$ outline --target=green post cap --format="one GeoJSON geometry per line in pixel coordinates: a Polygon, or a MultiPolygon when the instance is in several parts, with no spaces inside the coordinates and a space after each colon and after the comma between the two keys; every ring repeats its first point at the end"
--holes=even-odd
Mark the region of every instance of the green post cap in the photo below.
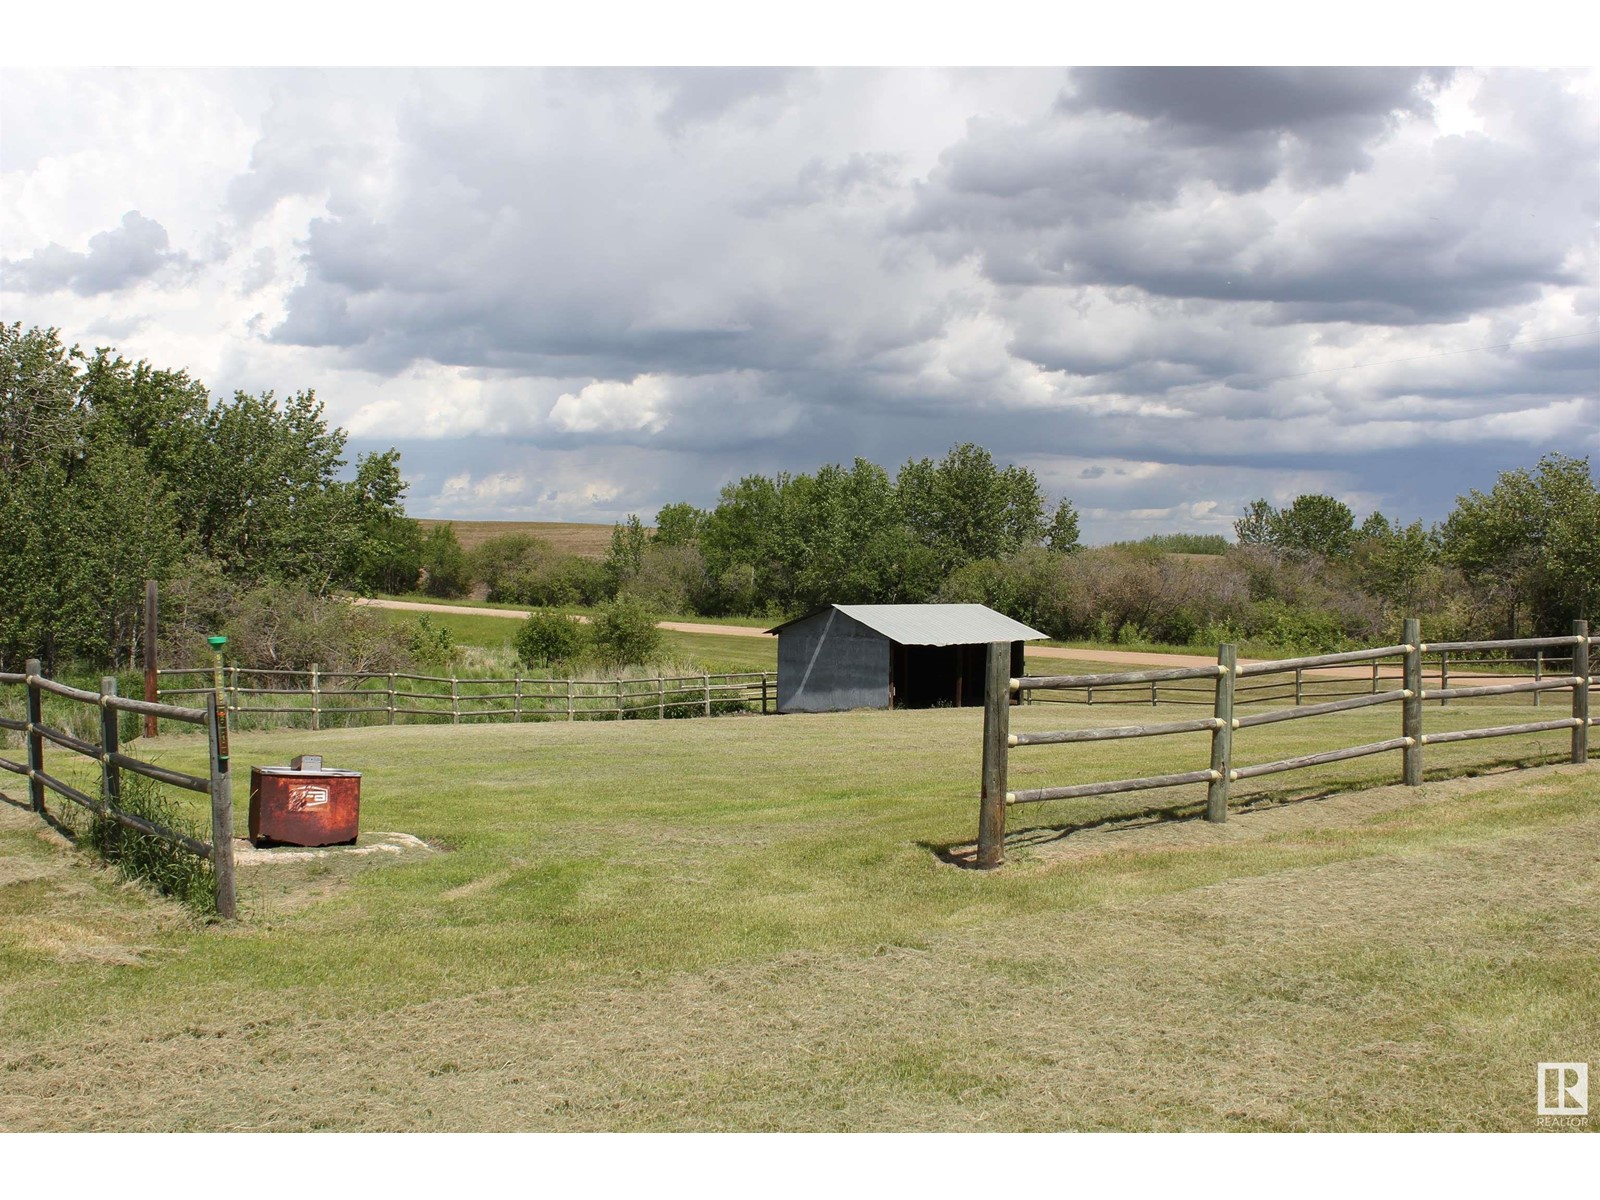
{"type": "Polygon", "coordinates": [[[206,639],[214,650],[220,650],[226,644],[228,639],[225,635],[211,635],[206,639]]]}

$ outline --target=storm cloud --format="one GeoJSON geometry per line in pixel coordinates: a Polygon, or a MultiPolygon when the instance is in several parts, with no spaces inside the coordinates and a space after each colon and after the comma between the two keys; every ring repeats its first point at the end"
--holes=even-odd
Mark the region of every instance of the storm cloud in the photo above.
{"type": "Polygon", "coordinates": [[[418,514],[608,520],[683,499],[706,505],[728,479],[866,456],[891,467],[969,439],[1026,466],[1082,508],[1091,540],[1178,529],[1223,532],[1251,498],[1329,490],[1358,510],[1435,519],[1464,491],[1549,450],[1600,451],[1599,125],[1594,72],[1420,68],[1108,68],[988,71],[693,69],[7,73],[7,92],[56,113],[52,144],[17,155],[2,175],[5,319],[59,326],[68,338],[127,328],[122,352],[189,369],[217,390],[314,387],[358,449],[400,445],[418,514]],[[160,134],[167,109],[183,137],[160,134]]]}

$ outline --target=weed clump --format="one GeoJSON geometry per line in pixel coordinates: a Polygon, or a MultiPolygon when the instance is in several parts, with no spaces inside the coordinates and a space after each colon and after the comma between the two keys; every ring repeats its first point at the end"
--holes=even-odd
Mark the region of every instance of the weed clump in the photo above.
{"type": "MultiPolygon", "coordinates": [[[[216,913],[215,880],[212,861],[165,839],[124,827],[108,814],[93,813],[83,836],[84,843],[127,879],[146,882],[162,894],[178,900],[204,917],[216,913]]],[[[210,839],[211,831],[182,813],[158,783],[147,778],[125,771],[121,777],[120,811],[203,842],[210,839]]]]}

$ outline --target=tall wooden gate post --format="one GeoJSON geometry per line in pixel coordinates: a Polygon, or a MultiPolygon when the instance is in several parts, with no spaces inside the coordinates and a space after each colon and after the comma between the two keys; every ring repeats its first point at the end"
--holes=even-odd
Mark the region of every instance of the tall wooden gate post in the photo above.
{"type": "Polygon", "coordinates": [[[1214,775],[1208,786],[1206,820],[1219,823],[1226,821],[1230,786],[1231,752],[1237,655],[1235,644],[1221,644],[1218,650],[1218,676],[1216,680],[1210,768],[1214,775]]]}
{"type": "Polygon", "coordinates": [[[1422,782],[1422,691],[1423,693],[1420,619],[1406,618],[1403,625],[1404,665],[1403,736],[1409,741],[1403,750],[1403,783],[1409,786],[1419,786],[1422,782]]]}
{"type": "Polygon", "coordinates": [[[206,695],[207,727],[209,750],[213,862],[217,909],[222,918],[231,920],[237,916],[231,784],[226,738],[225,710],[219,714],[217,693],[213,692],[206,695]]]}
{"type": "Polygon", "coordinates": [[[102,698],[100,707],[101,733],[103,800],[114,810],[121,810],[120,769],[113,759],[119,753],[119,712],[105,701],[105,697],[115,697],[117,693],[117,680],[113,675],[101,678],[100,694],[102,698]]]}
{"type": "MultiPolygon", "coordinates": [[[[157,639],[158,605],[156,580],[146,580],[144,607],[143,652],[144,674],[144,699],[150,703],[158,703],[158,672],[157,639]]],[[[155,737],[158,732],[158,718],[152,714],[146,714],[144,720],[144,736],[155,737]]]]}
{"type": "Polygon", "coordinates": [[[1574,723],[1571,733],[1571,761],[1577,765],[1587,762],[1588,728],[1590,711],[1589,700],[1590,674],[1589,629],[1587,620],[1574,620],[1573,633],[1578,640],[1573,647],[1572,673],[1580,682],[1573,687],[1572,706],[1572,716],[1574,723]]]}
{"type": "Polygon", "coordinates": [[[33,811],[42,814],[45,810],[45,785],[41,777],[43,770],[43,735],[39,731],[43,724],[42,713],[42,691],[36,682],[41,673],[41,661],[36,658],[26,659],[24,670],[27,677],[27,731],[26,740],[30,801],[33,811]]]}
{"type": "Polygon", "coordinates": [[[982,869],[992,869],[1002,864],[1006,821],[1007,760],[1009,745],[1009,719],[1011,692],[1011,643],[993,642],[988,645],[984,697],[984,730],[977,866],[982,869]]]}

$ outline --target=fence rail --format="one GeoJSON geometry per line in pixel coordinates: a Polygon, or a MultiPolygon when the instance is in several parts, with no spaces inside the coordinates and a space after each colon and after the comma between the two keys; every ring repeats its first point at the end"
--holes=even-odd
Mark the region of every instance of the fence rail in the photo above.
{"type": "MultiPolygon", "coordinates": [[[[347,722],[354,717],[377,717],[379,724],[395,725],[400,718],[423,718],[456,723],[487,720],[526,721],[667,718],[716,715],[737,708],[769,713],[776,708],[775,672],[709,673],[601,680],[538,678],[517,674],[508,678],[483,678],[392,672],[326,672],[314,664],[308,671],[225,667],[223,693],[226,710],[232,717],[301,717],[316,731],[329,722],[347,722]]],[[[214,692],[212,667],[164,668],[158,672],[158,697],[202,696],[214,692]],[[163,679],[182,686],[159,686],[163,679]],[[203,681],[203,687],[190,684],[191,678],[203,681]]]]}
{"type": "Polygon", "coordinates": [[[1017,805],[1206,783],[1206,820],[1225,822],[1232,782],[1400,750],[1404,784],[1421,784],[1423,747],[1469,740],[1571,729],[1571,762],[1587,762],[1591,686],[1590,650],[1600,639],[1591,638],[1586,621],[1575,621],[1571,636],[1424,644],[1418,620],[1406,619],[1400,644],[1370,649],[1239,665],[1234,645],[1222,645],[1215,665],[1090,675],[1009,677],[1009,643],[993,643],[988,654],[977,866],[990,869],[1003,863],[1007,808],[1017,805]],[[1208,767],[1158,776],[1008,791],[1009,754],[1028,747],[1207,732],[1212,736],[1208,767]],[[1100,688],[1103,703],[1158,703],[1161,683],[1211,679],[1212,687],[1181,689],[1205,699],[1178,703],[1211,703],[1211,718],[1097,729],[1010,733],[1011,699],[1036,701],[1039,692],[1082,692],[1088,704],[1100,688]],[[1264,763],[1235,765],[1234,734],[1239,730],[1390,704],[1402,706],[1400,737],[1264,763]],[[1558,719],[1430,734],[1423,730],[1423,702],[1531,693],[1535,705],[1546,691],[1570,690],[1571,716],[1558,719]],[[1516,652],[1534,650],[1533,659],[1456,660],[1455,666],[1533,662],[1534,678],[1450,687],[1450,652],[1516,652]],[[1370,690],[1315,692],[1316,703],[1305,704],[1308,684],[1318,689],[1326,680],[1305,673],[1347,670],[1370,662],[1370,690]],[[1238,704],[1291,699],[1295,706],[1235,716],[1238,704]],[[1438,688],[1424,687],[1424,654],[1438,653],[1438,688]],[[1401,687],[1379,690],[1385,660],[1391,660],[1401,687]],[[1293,673],[1293,679],[1243,686],[1242,680],[1293,673]],[[1564,673],[1545,675],[1551,662],[1569,665],[1564,673]]]}
{"type": "Polygon", "coordinates": [[[213,693],[207,693],[205,708],[194,709],[118,696],[115,676],[103,677],[99,692],[73,687],[43,677],[38,659],[29,659],[24,673],[0,673],[0,688],[20,686],[26,689],[26,720],[0,718],[0,727],[23,734],[27,761],[21,764],[0,756],[0,768],[28,779],[30,806],[35,813],[45,815],[47,790],[127,829],[171,843],[212,862],[218,915],[231,920],[237,915],[232,826],[231,778],[226,747],[226,720],[213,693]],[[118,714],[126,712],[206,727],[211,771],[207,779],[168,769],[124,753],[121,749],[118,714]],[[208,795],[211,802],[211,839],[208,843],[120,809],[123,769],[172,786],[208,795]],[[97,798],[45,771],[45,742],[99,763],[101,774],[101,796],[97,798]],[[79,737],[44,723],[42,697],[46,694],[99,709],[99,741],[79,737]]]}

